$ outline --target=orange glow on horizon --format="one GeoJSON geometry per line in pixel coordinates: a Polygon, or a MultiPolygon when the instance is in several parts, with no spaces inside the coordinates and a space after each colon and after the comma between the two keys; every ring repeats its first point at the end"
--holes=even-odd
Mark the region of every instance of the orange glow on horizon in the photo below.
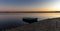
{"type": "MultiPolygon", "coordinates": [[[[48,8],[47,6],[46,8],[44,7],[44,8],[0,8],[0,11],[57,11],[52,9],[52,8],[48,8]]],[[[58,10],[57,10],[58,11],[58,10]]]]}

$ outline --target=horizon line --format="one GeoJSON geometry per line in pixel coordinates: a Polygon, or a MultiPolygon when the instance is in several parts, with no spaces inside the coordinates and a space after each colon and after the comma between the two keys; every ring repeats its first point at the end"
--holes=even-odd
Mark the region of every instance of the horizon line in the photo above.
{"type": "Polygon", "coordinates": [[[0,11],[0,13],[60,13],[60,11],[0,11]]]}

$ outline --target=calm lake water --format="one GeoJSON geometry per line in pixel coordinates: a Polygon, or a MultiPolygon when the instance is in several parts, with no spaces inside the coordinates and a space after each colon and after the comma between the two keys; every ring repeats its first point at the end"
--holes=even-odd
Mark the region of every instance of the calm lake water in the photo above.
{"type": "Polygon", "coordinates": [[[0,13],[0,19],[12,18],[20,18],[27,17],[31,17],[42,18],[49,18],[60,17],[60,13],[0,13]]]}
{"type": "Polygon", "coordinates": [[[60,13],[0,13],[0,19],[12,18],[17,18],[15,19],[20,18],[18,19],[25,17],[30,17],[41,18],[39,19],[43,18],[41,19],[48,18],[60,17],[60,13]]]}
{"type": "Polygon", "coordinates": [[[60,17],[60,13],[0,13],[0,28],[2,28],[2,27],[7,25],[8,26],[10,24],[16,23],[19,24],[27,24],[27,23],[22,21],[22,18],[27,17],[33,17],[31,18],[35,17],[33,18],[38,18],[38,21],[49,18],[53,18],[60,17]]]}

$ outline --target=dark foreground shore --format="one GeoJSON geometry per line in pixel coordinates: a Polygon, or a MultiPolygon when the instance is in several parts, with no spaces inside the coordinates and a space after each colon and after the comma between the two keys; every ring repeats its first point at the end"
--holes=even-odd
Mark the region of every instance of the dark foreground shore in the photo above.
{"type": "Polygon", "coordinates": [[[8,31],[60,31],[60,18],[52,18],[50,19],[46,19],[39,22],[36,22],[31,24],[25,25],[22,27],[18,27],[13,29],[13,28],[9,30],[5,30],[8,31]]]}

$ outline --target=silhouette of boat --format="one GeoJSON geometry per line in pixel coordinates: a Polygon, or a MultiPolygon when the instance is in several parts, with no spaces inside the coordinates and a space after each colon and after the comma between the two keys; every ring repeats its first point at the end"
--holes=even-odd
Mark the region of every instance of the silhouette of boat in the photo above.
{"type": "Polygon", "coordinates": [[[37,22],[37,19],[39,18],[23,18],[23,21],[31,24],[32,23],[37,22]]]}

